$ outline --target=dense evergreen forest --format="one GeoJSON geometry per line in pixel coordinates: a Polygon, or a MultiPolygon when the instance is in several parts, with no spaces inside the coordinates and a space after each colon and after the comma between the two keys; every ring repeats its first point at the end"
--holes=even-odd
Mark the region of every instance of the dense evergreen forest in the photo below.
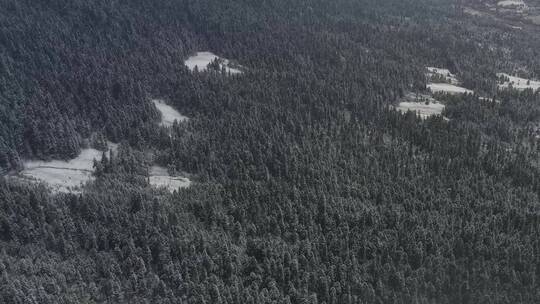
{"type": "Polygon", "coordinates": [[[23,159],[71,159],[97,135],[121,145],[117,154],[100,162],[95,181],[88,184],[82,193],[56,194],[46,187],[0,177],[0,303],[254,303],[318,304],[395,303],[540,303],[540,91],[497,88],[497,72],[518,73],[524,77],[540,78],[540,27],[514,30],[496,20],[463,14],[464,0],[154,0],[0,0],[0,171],[7,173],[20,171],[23,159]],[[423,119],[411,112],[402,115],[391,107],[408,92],[426,92],[425,66],[446,67],[461,78],[464,85],[478,94],[436,95],[446,106],[443,115],[423,119]],[[189,173],[196,182],[191,187],[170,193],[150,187],[145,177],[149,154],[171,170],[189,173]],[[208,50],[242,64],[245,73],[233,75],[214,70],[190,72],[183,60],[199,50],[208,50]],[[149,99],[161,98],[190,119],[167,129],[158,126],[159,113],[149,99]]]}

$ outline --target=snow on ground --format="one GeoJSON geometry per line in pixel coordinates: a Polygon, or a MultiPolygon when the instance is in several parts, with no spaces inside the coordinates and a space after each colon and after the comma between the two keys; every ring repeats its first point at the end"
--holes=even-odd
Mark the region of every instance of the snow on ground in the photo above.
{"type": "Polygon", "coordinates": [[[109,142],[107,144],[109,150],[115,153],[117,153],[119,146],[120,145],[115,143],[109,142]]]}
{"type": "Polygon", "coordinates": [[[152,166],[149,176],[149,181],[151,185],[158,188],[165,187],[168,191],[172,192],[181,188],[186,188],[190,186],[192,182],[188,178],[184,177],[174,177],[170,176],[166,168],[161,167],[157,166],[152,166]]]}
{"type": "Polygon", "coordinates": [[[530,21],[534,24],[536,25],[540,25],[540,15],[529,15],[524,18],[530,21]]]}
{"type": "Polygon", "coordinates": [[[451,94],[470,93],[474,93],[473,91],[453,84],[441,83],[431,83],[426,86],[434,93],[447,93],[451,94]]]}
{"type": "MultiPolygon", "coordinates": [[[[29,160],[24,162],[24,169],[20,174],[20,178],[34,182],[43,182],[49,185],[54,192],[78,192],[80,186],[93,179],[93,159],[100,160],[103,152],[95,149],[84,149],[77,158],[67,161],[60,160],[44,161],[29,160]]],[[[114,146],[109,147],[114,151],[114,146]]]]}
{"type": "Polygon", "coordinates": [[[30,160],[24,163],[25,169],[32,169],[46,167],[63,168],[73,170],[92,170],[93,158],[101,159],[102,151],[94,149],[85,149],[74,159],[66,161],[60,160],[45,161],[37,160],[30,160]]]}
{"type": "MultiPolygon", "coordinates": [[[[94,149],[85,149],[75,158],[67,161],[59,160],[46,161],[34,160],[29,160],[24,162],[24,170],[19,173],[15,178],[36,183],[45,183],[56,193],[79,193],[82,186],[89,181],[94,180],[93,173],[94,172],[93,163],[94,159],[100,161],[104,152],[94,149]]],[[[149,181],[151,185],[159,188],[164,187],[171,192],[180,188],[184,188],[188,187],[192,184],[191,180],[185,177],[172,177],[165,168],[157,166],[153,166],[149,174],[149,181]]],[[[109,150],[116,151],[118,145],[109,143],[109,150]]]]}
{"type": "Polygon", "coordinates": [[[510,80],[508,81],[498,85],[501,88],[506,88],[510,87],[510,85],[514,88],[518,90],[524,90],[530,88],[534,90],[536,90],[540,88],[540,81],[526,79],[514,76],[509,75],[504,73],[498,73],[497,76],[499,77],[503,76],[508,78],[510,80]]]}
{"type": "Polygon", "coordinates": [[[434,115],[440,115],[445,107],[443,104],[430,102],[428,105],[424,102],[406,102],[400,102],[398,107],[396,107],[396,111],[397,110],[404,113],[410,111],[414,111],[424,119],[434,115]]]}
{"type": "Polygon", "coordinates": [[[500,103],[501,101],[497,99],[486,97],[479,97],[479,100],[483,101],[490,102],[500,103]]]}
{"type": "Polygon", "coordinates": [[[69,193],[71,192],[78,193],[81,186],[92,179],[92,171],[77,170],[73,170],[62,168],[56,168],[38,167],[40,168],[26,169],[22,172],[23,179],[38,183],[42,182],[50,186],[53,192],[69,193]]]}
{"type": "Polygon", "coordinates": [[[188,117],[182,115],[172,107],[166,104],[163,100],[155,99],[151,101],[155,104],[155,105],[157,109],[161,112],[161,115],[162,119],[160,125],[164,126],[169,127],[173,125],[174,121],[182,122],[188,120],[188,117]]]}
{"type": "Polygon", "coordinates": [[[460,83],[456,76],[447,69],[443,68],[431,67],[426,67],[427,71],[426,75],[429,79],[436,76],[443,77],[447,82],[437,83],[428,83],[427,87],[434,93],[447,93],[451,94],[468,93],[473,93],[473,91],[467,89],[459,86],[460,83]]]}
{"type": "Polygon", "coordinates": [[[410,111],[416,112],[420,117],[424,119],[434,115],[440,115],[442,112],[445,106],[435,99],[429,95],[421,94],[408,93],[402,100],[399,104],[395,109],[403,113],[410,111]]]}
{"type": "Polygon", "coordinates": [[[473,9],[471,8],[466,7],[465,9],[464,7],[464,13],[468,14],[472,16],[482,16],[485,14],[481,12],[473,9]]]}
{"type": "Polygon", "coordinates": [[[523,0],[505,0],[503,1],[499,1],[497,4],[497,6],[507,8],[527,8],[526,2],[525,4],[523,0]]]}
{"type": "MultiPolygon", "coordinates": [[[[402,112],[414,111],[423,118],[435,115],[440,115],[445,107],[443,104],[433,98],[431,95],[408,93],[401,101],[395,109],[402,112]]],[[[426,67],[426,75],[430,81],[434,77],[439,78],[434,80],[440,80],[441,77],[447,82],[435,83],[428,82],[427,87],[432,93],[462,94],[467,93],[474,94],[474,91],[461,87],[458,78],[447,69],[434,67],[426,67]]]]}
{"type": "Polygon", "coordinates": [[[452,84],[459,84],[459,81],[458,81],[456,76],[449,71],[448,69],[432,67],[427,67],[425,68],[429,71],[426,74],[426,76],[431,77],[438,75],[439,76],[445,77],[447,81],[448,81],[452,84]]]}
{"type": "Polygon", "coordinates": [[[238,74],[243,72],[237,69],[230,67],[230,63],[229,60],[220,57],[210,52],[197,52],[196,55],[189,57],[185,62],[185,64],[192,72],[196,66],[199,71],[203,71],[207,70],[207,66],[216,59],[221,60],[221,67],[225,67],[226,71],[232,74],[238,74]]]}

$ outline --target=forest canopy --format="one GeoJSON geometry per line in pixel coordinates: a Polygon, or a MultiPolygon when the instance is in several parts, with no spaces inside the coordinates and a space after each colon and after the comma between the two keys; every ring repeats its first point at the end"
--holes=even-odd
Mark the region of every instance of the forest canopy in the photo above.
{"type": "Polygon", "coordinates": [[[540,91],[499,87],[497,73],[517,74],[532,79],[540,79],[540,39],[537,26],[526,24],[521,31],[510,28],[504,19],[463,14],[472,1],[384,0],[255,0],[117,0],[0,0],[0,170],[4,175],[0,180],[0,303],[326,303],[540,303],[540,168],[539,164],[540,91]],[[73,159],[88,146],[97,147],[95,140],[120,144],[118,151],[96,162],[94,180],[75,193],[56,193],[44,184],[27,183],[13,178],[23,169],[25,160],[73,159]],[[400,113],[393,108],[407,93],[428,94],[426,71],[427,66],[443,67],[459,77],[471,94],[434,94],[445,107],[441,115],[423,118],[412,112],[400,113]],[[147,181],[150,162],[190,176],[194,182],[190,187],[171,192],[151,187],[147,181]],[[217,68],[191,72],[183,62],[198,51],[210,51],[242,67],[242,73],[231,75],[217,68]],[[159,126],[160,114],[151,101],[158,97],[190,119],[167,127],[159,126]]]}

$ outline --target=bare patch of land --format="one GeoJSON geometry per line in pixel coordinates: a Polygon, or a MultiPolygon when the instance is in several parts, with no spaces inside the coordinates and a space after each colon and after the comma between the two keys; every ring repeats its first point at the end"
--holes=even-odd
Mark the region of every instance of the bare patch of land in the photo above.
{"type": "Polygon", "coordinates": [[[506,0],[502,1],[497,2],[497,6],[504,8],[519,9],[524,10],[528,8],[527,4],[522,0],[506,0]]]}
{"type": "Polygon", "coordinates": [[[188,117],[182,115],[172,107],[166,104],[163,100],[156,99],[152,100],[152,101],[161,114],[161,120],[160,125],[167,127],[169,127],[173,125],[175,121],[180,122],[182,122],[188,120],[188,117]]]}
{"type": "Polygon", "coordinates": [[[444,93],[455,94],[474,93],[473,91],[456,85],[444,83],[431,83],[426,86],[434,93],[444,93]]]}
{"type": "MultiPolygon", "coordinates": [[[[93,168],[94,160],[100,160],[104,152],[94,149],[85,149],[75,158],[67,161],[61,160],[42,161],[38,160],[29,160],[24,162],[24,170],[20,172],[17,178],[37,183],[46,183],[55,192],[61,192],[65,193],[72,192],[79,192],[82,185],[93,179],[93,168]]],[[[117,145],[110,145],[109,148],[113,151],[117,145]]]]}
{"type": "Polygon", "coordinates": [[[540,81],[522,78],[516,76],[512,76],[504,73],[498,73],[497,76],[500,77],[505,78],[505,81],[497,85],[501,88],[513,88],[519,90],[531,89],[536,90],[540,88],[540,81]]]}
{"type": "Polygon", "coordinates": [[[421,117],[425,119],[431,116],[437,115],[441,114],[445,106],[439,103],[431,103],[427,104],[420,102],[400,102],[398,107],[395,108],[399,111],[404,112],[412,111],[417,113],[421,117]]]}
{"type": "MultiPolygon", "coordinates": [[[[67,161],[61,160],[42,161],[40,160],[29,160],[24,163],[24,170],[12,178],[33,183],[43,183],[49,186],[54,193],[80,193],[83,186],[88,182],[94,180],[93,171],[94,173],[94,160],[100,161],[104,152],[94,149],[85,149],[75,158],[67,161]]],[[[163,187],[172,192],[181,188],[189,187],[192,183],[190,179],[186,177],[176,176],[171,176],[164,167],[152,166],[148,177],[150,185],[159,188],[163,187]]],[[[110,151],[116,151],[117,145],[111,144],[109,146],[110,151]]]]}
{"type": "Polygon", "coordinates": [[[540,15],[532,15],[525,17],[525,19],[536,25],[540,25],[540,15]]]}
{"type": "Polygon", "coordinates": [[[444,104],[441,103],[428,95],[410,93],[406,95],[395,109],[400,112],[405,113],[410,111],[415,112],[422,118],[425,119],[431,116],[440,115],[445,108],[444,104]]]}
{"type": "Polygon", "coordinates": [[[153,186],[159,188],[165,188],[172,193],[180,188],[185,188],[189,187],[192,183],[190,179],[186,177],[176,177],[172,176],[168,173],[167,169],[162,167],[156,166],[152,166],[149,176],[149,183],[153,186]]]}
{"type": "Polygon", "coordinates": [[[531,1],[515,0],[506,0],[495,2],[484,0],[473,2],[462,8],[464,13],[477,18],[489,18],[514,30],[526,30],[536,33],[540,24],[540,3],[531,1]]]}
{"type": "Polygon", "coordinates": [[[465,7],[463,11],[467,14],[473,16],[484,16],[485,14],[479,11],[472,8],[465,7]]]}
{"type": "Polygon", "coordinates": [[[197,52],[196,54],[190,57],[185,61],[185,65],[192,71],[194,71],[196,67],[198,71],[205,71],[208,69],[208,65],[214,62],[218,63],[220,69],[225,68],[226,72],[233,74],[239,74],[243,72],[240,69],[233,67],[228,59],[222,58],[210,52],[197,52]]]}
{"type": "Polygon", "coordinates": [[[460,82],[457,77],[453,74],[447,69],[443,68],[430,67],[426,67],[427,71],[426,76],[428,78],[428,82],[427,86],[431,91],[433,93],[447,93],[452,94],[475,93],[471,90],[467,89],[460,86],[460,82]]]}
{"type": "Polygon", "coordinates": [[[425,74],[429,79],[436,78],[442,79],[446,82],[452,84],[459,84],[458,78],[447,69],[444,68],[428,67],[425,68],[429,71],[425,74]]]}

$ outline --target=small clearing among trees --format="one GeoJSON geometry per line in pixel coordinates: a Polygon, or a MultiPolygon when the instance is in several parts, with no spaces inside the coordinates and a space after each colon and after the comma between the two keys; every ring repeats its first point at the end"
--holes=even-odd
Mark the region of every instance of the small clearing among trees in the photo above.
{"type": "Polygon", "coordinates": [[[182,122],[188,120],[189,118],[180,114],[177,110],[170,106],[166,104],[163,100],[156,99],[152,100],[152,101],[161,114],[161,120],[160,124],[161,126],[170,127],[174,124],[174,121],[182,122]]]}
{"type": "Polygon", "coordinates": [[[217,70],[221,70],[225,67],[225,71],[231,74],[239,74],[243,72],[239,69],[234,67],[229,60],[220,57],[210,52],[197,52],[195,55],[190,57],[185,61],[185,65],[192,71],[196,69],[201,72],[203,71],[207,71],[209,67],[217,70]]]}

